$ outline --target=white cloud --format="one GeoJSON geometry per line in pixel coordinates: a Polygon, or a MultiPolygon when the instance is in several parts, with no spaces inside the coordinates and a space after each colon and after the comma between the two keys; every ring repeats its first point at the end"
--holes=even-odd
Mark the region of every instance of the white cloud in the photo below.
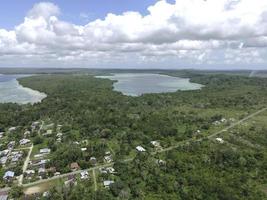
{"type": "MultiPolygon", "coordinates": [[[[140,66],[144,67],[153,65],[164,67],[176,67],[188,65],[213,64],[241,64],[245,65],[267,64],[266,54],[267,40],[267,1],[263,0],[205,0],[177,0],[173,5],[164,0],[161,0],[148,8],[149,14],[144,16],[137,12],[128,11],[119,15],[110,13],[102,20],[98,19],[83,26],[76,25],[59,19],[60,10],[55,4],[46,2],[35,4],[25,17],[23,22],[10,31],[0,28],[0,57],[5,58],[12,56],[19,58],[13,60],[19,64],[19,59],[23,59],[28,64],[35,64],[44,65],[48,62],[58,66],[90,66],[94,67],[101,66],[109,67],[140,66]]],[[[0,64],[4,65],[3,60],[0,64]]]]}

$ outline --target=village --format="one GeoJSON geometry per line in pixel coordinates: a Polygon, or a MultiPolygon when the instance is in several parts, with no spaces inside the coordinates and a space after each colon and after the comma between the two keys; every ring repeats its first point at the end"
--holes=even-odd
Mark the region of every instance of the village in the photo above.
{"type": "MultiPolygon", "coordinates": [[[[54,136],[57,143],[62,143],[64,137],[64,133],[62,130],[62,125],[49,122],[37,121],[32,123],[30,127],[26,130],[18,127],[9,127],[6,131],[0,133],[1,144],[0,161],[3,171],[3,176],[1,182],[2,189],[8,188],[14,185],[31,186],[51,180],[62,179],[65,188],[69,188],[75,186],[81,181],[90,181],[96,191],[98,187],[107,188],[116,181],[116,170],[113,168],[115,156],[111,149],[107,149],[102,156],[102,159],[92,156],[90,157],[88,165],[82,167],[76,162],[68,163],[68,170],[66,173],[62,173],[55,166],[51,166],[50,160],[52,152],[53,151],[42,143],[34,146],[33,133],[47,137],[54,136]],[[15,134],[19,132],[23,132],[19,137],[15,134]]],[[[135,147],[135,153],[144,153],[149,151],[151,155],[161,152],[167,151],[175,148],[178,146],[168,147],[163,147],[159,141],[150,141],[149,146],[139,145],[135,147]]],[[[238,124],[235,119],[231,118],[228,120],[223,118],[220,120],[213,122],[214,127],[226,127],[228,121],[238,124]]],[[[78,146],[82,152],[87,152],[86,140],[74,141],[73,143],[78,146]]],[[[160,166],[167,165],[165,160],[155,158],[155,162],[160,166]]],[[[222,137],[215,137],[213,141],[222,144],[225,142],[222,137]]],[[[0,199],[8,196],[7,192],[0,192],[0,199]]],[[[201,134],[201,130],[196,130],[195,134],[198,139],[201,134]]],[[[33,195],[40,192],[33,190],[28,194],[33,195]]],[[[44,196],[48,195],[47,191],[41,191],[44,196]]],[[[227,129],[223,129],[217,133],[224,133],[227,129]]],[[[133,158],[129,158],[127,161],[131,161],[133,158]]],[[[221,135],[216,133],[214,136],[221,135]]]]}

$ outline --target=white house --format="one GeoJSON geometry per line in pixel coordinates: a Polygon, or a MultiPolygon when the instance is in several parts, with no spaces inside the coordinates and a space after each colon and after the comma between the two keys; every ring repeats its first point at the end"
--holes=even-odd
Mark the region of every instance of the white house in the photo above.
{"type": "Polygon", "coordinates": [[[40,153],[43,154],[48,154],[52,151],[48,148],[42,148],[44,149],[40,149],[40,153]]]}
{"type": "Polygon", "coordinates": [[[19,141],[20,145],[25,145],[29,143],[31,141],[28,139],[23,139],[19,141]]]}
{"type": "Polygon", "coordinates": [[[111,174],[115,173],[115,169],[113,167],[109,167],[105,169],[111,174]]]}
{"type": "Polygon", "coordinates": [[[5,180],[9,180],[14,178],[15,173],[12,171],[8,171],[4,173],[6,174],[3,176],[4,181],[5,180]]]}
{"type": "Polygon", "coordinates": [[[87,171],[83,171],[79,174],[81,175],[81,179],[84,179],[82,180],[87,179],[88,179],[89,175],[87,171]]]}
{"type": "Polygon", "coordinates": [[[136,149],[137,151],[141,152],[145,152],[146,150],[141,146],[137,146],[136,149]]]}
{"type": "Polygon", "coordinates": [[[216,141],[222,144],[223,142],[224,144],[224,140],[221,138],[216,138],[216,141]]]}
{"type": "Polygon", "coordinates": [[[104,187],[109,188],[112,183],[113,185],[114,181],[108,180],[107,180],[103,182],[104,186],[104,187]]]}
{"type": "Polygon", "coordinates": [[[7,130],[10,132],[12,132],[16,130],[16,127],[12,127],[7,130]]]}
{"type": "Polygon", "coordinates": [[[111,155],[107,156],[104,156],[104,161],[107,163],[111,163],[113,160],[111,155]]]}

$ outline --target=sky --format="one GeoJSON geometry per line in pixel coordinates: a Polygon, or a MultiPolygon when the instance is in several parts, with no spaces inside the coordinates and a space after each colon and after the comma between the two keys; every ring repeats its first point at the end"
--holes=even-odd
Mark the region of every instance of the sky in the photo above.
{"type": "Polygon", "coordinates": [[[0,67],[57,67],[116,68],[134,68],[138,69],[145,68],[178,69],[190,68],[201,69],[267,69],[267,0],[156,0],[67,0],[42,1],[30,0],[24,1],[10,0],[0,2],[0,67]]]}

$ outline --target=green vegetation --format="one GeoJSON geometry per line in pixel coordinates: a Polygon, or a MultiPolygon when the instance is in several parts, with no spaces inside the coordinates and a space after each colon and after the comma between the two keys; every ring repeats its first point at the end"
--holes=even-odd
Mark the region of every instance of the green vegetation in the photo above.
{"type": "MultiPolygon", "coordinates": [[[[204,139],[201,143],[194,140],[211,134],[252,113],[266,106],[267,100],[267,79],[230,75],[188,73],[184,72],[184,76],[190,76],[192,81],[206,85],[203,89],[198,91],[187,91],[163,94],[147,94],[140,97],[128,97],[112,90],[112,81],[100,79],[84,75],[47,75],[30,77],[19,79],[22,85],[45,93],[49,96],[40,103],[33,105],[0,104],[0,131],[12,126],[29,127],[33,121],[42,120],[53,123],[53,133],[47,137],[36,133],[30,136],[35,146],[33,152],[37,152],[42,147],[47,147],[52,150],[48,167],[56,167],[57,171],[63,173],[70,172],[69,164],[76,161],[83,170],[93,166],[90,161],[90,157],[96,157],[98,163],[102,163],[105,152],[111,150],[114,157],[116,174],[99,174],[97,178],[98,190],[94,191],[91,181],[81,182],[67,191],[55,188],[50,193],[50,199],[141,199],[153,200],[158,199],[208,199],[212,200],[221,199],[237,200],[246,199],[267,199],[261,188],[267,182],[266,119],[266,112],[257,118],[259,124],[250,124],[246,127],[241,125],[219,137],[225,138],[225,143],[221,144],[213,140],[204,139]],[[192,139],[190,143],[161,154],[150,154],[155,151],[150,142],[154,140],[159,141],[163,148],[171,146],[188,139],[192,139]],[[62,125],[61,131],[63,134],[61,143],[56,141],[57,128],[58,124],[62,125]],[[107,189],[101,185],[104,180],[112,180],[116,182],[107,189]],[[143,147],[148,151],[144,153],[136,153],[135,147],[139,145],[143,147]],[[243,141],[245,140],[261,147],[254,148],[243,141]],[[125,159],[134,157],[133,162],[121,162],[125,159]],[[216,125],[222,118],[227,120],[216,125]],[[244,140],[238,139],[236,133],[244,140]],[[160,164],[158,160],[165,161],[160,164]],[[81,147],[87,150],[81,151],[81,147]]],[[[173,74],[181,77],[181,73],[173,74]]]]}

